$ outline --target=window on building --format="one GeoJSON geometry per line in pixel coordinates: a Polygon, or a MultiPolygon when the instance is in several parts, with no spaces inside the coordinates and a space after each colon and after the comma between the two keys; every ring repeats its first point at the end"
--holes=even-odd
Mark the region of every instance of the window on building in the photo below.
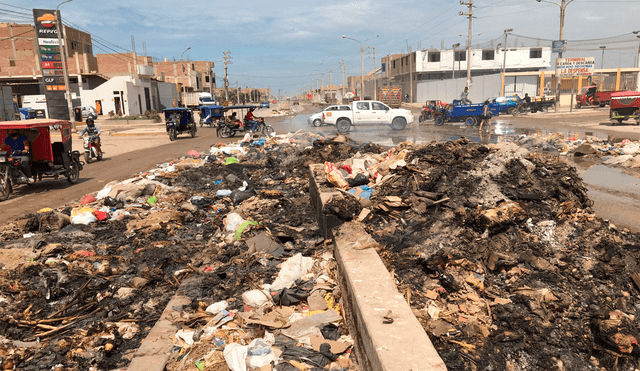
{"type": "Polygon", "coordinates": [[[210,82],[210,78],[207,74],[205,77],[205,82],[208,83],[210,82]]]}
{"type": "Polygon", "coordinates": [[[15,64],[15,60],[11,59],[9,61],[9,66],[11,67],[15,67],[16,63],[15,64]]]}
{"type": "Polygon", "coordinates": [[[78,50],[78,43],[73,41],[70,44],[72,50],[78,50]]]}
{"type": "Polygon", "coordinates": [[[396,60],[392,61],[392,68],[395,69],[396,67],[396,61],[394,61],[396,60]]]}
{"type": "Polygon", "coordinates": [[[464,51],[455,51],[455,61],[466,61],[466,51],[462,50],[464,51]]]}
{"type": "Polygon", "coordinates": [[[542,58],[542,49],[540,48],[531,48],[530,51],[530,58],[533,59],[538,59],[542,58]]]}
{"type": "Polygon", "coordinates": [[[414,53],[412,54],[413,58],[413,62],[415,65],[416,59],[416,53],[414,53]]]}
{"type": "Polygon", "coordinates": [[[87,54],[92,54],[91,47],[91,45],[85,45],[84,48],[84,53],[87,54]]]}
{"type": "Polygon", "coordinates": [[[191,64],[191,70],[194,71],[195,71],[195,65],[193,64],[191,64]]]}
{"type": "Polygon", "coordinates": [[[440,57],[441,59],[440,52],[429,52],[428,55],[428,62],[440,62],[440,57]]]}
{"type": "Polygon", "coordinates": [[[405,66],[404,65],[404,58],[401,58],[401,67],[405,66]]]}
{"type": "Polygon", "coordinates": [[[488,50],[483,50],[482,55],[482,60],[494,60],[495,58],[495,51],[492,49],[486,49],[488,50]]]}

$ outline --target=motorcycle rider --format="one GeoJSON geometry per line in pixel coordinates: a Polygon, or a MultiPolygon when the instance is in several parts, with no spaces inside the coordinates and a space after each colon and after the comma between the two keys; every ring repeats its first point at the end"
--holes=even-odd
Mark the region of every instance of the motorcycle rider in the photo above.
{"type": "Polygon", "coordinates": [[[530,107],[531,103],[531,97],[527,94],[529,93],[525,93],[525,95],[523,99],[525,105],[525,109],[528,109],[530,107]]]}
{"type": "Polygon", "coordinates": [[[251,131],[255,131],[259,123],[259,122],[253,113],[254,109],[255,108],[250,108],[245,118],[249,126],[248,126],[251,131]]]}
{"type": "Polygon", "coordinates": [[[6,150],[11,152],[12,156],[16,159],[20,160],[20,168],[27,178],[29,184],[36,182],[32,176],[30,165],[31,153],[28,138],[24,134],[20,134],[16,129],[9,129],[7,138],[4,141],[4,146],[6,150]]]}
{"type": "Polygon", "coordinates": [[[95,146],[98,154],[102,154],[100,142],[100,137],[101,131],[97,125],[95,125],[93,116],[89,116],[86,120],[86,126],[80,133],[78,138],[82,138],[85,133],[86,133],[93,138],[93,143],[95,146]]]}

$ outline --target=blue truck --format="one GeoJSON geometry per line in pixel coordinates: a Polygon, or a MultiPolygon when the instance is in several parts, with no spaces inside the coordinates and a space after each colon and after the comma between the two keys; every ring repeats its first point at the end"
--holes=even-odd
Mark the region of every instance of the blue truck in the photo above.
{"type": "MultiPolygon", "coordinates": [[[[473,126],[482,121],[484,103],[472,104],[463,104],[458,100],[454,100],[453,104],[443,107],[440,112],[436,112],[435,124],[439,126],[443,125],[446,122],[463,122],[468,126],[473,126]]],[[[489,110],[492,116],[498,116],[500,112],[498,103],[490,103],[489,110]]]]}

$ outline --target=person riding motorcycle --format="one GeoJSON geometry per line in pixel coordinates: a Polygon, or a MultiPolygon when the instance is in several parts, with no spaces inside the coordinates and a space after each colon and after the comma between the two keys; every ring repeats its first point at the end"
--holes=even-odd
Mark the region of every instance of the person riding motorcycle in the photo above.
{"type": "Polygon", "coordinates": [[[93,143],[95,146],[98,154],[102,154],[100,142],[100,137],[101,131],[97,125],[95,125],[93,117],[89,116],[86,120],[86,126],[80,133],[78,138],[82,138],[85,133],[86,133],[93,138],[93,143]]]}
{"type": "Polygon", "coordinates": [[[4,148],[8,151],[10,151],[12,156],[16,159],[20,160],[20,168],[27,178],[28,183],[36,182],[32,176],[30,164],[31,154],[28,138],[24,134],[20,134],[16,129],[9,129],[7,138],[4,141],[4,148]]]}
{"type": "Polygon", "coordinates": [[[258,119],[253,115],[254,108],[250,108],[245,118],[248,124],[249,124],[248,127],[251,131],[255,131],[259,123],[258,119]]]}

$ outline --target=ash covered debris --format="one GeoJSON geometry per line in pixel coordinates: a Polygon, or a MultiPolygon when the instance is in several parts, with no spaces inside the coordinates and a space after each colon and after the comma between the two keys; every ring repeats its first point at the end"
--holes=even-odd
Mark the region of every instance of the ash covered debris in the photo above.
{"type": "Polygon", "coordinates": [[[0,363],[4,369],[37,370],[112,370],[126,368],[172,297],[178,293],[191,297],[191,305],[181,311],[167,369],[233,369],[244,353],[246,367],[274,361],[276,370],[290,370],[294,364],[348,370],[354,367],[350,357],[351,341],[343,319],[340,292],[334,283],[335,265],[328,245],[318,232],[308,198],[306,164],[330,158],[346,158],[356,153],[359,147],[302,133],[267,140],[243,141],[236,145],[212,147],[211,156],[188,156],[123,182],[112,182],[97,194],[57,210],[45,209],[12,222],[1,230],[0,311],[0,363]],[[281,286],[275,285],[286,263],[292,259],[306,262],[306,269],[281,286]]]}
{"type": "MultiPolygon", "coordinates": [[[[370,176],[372,193],[360,202],[369,205],[356,217],[380,245],[378,251],[390,271],[398,277],[398,289],[404,294],[449,369],[483,370],[635,370],[638,366],[638,340],[637,319],[640,314],[638,258],[639,237],[595,216],[585,186],[574,168],[554,157],[532,152],[510,143],[484,146],[462,139],[452,142],[424,145],[402,144],[387,153],[382,161],[356,170],[370,176]],[[381,171],[385,164],[400,158],[406,163],[381,171]]],[[[339,168],[370,157],[363,156],[334,164],[339,168]]],[[[343,170],[344,178],[354,176],[343,170]]]]}
{"type": "Polygon", "coordinates": [[[405,296],[449,369],[495,370],[632,370],[638,367],[637,322],[639,304],[638,237],[594,216],[583,182],[574,169],[553,157],[528,151],[513,144],[481,145],[466,140],[417,146],[406,142],[391,150],[352,142],[344,136],[329,140],[303,133],[265,141],[241,141],[237,145],[215,146],[205,158],[186,158],[161,166],[128,181],[108,185],[91,201],[27,216],[1,229],[4,270],[0,271],[0,358],[3,366],[24,370],[58,369],[63,370],[111,370],[125,368],[173,295],[179,291],[191,299],[191,305],[181,311],[168,369],[200,369],[225,370],[274,362],[276,370],[331,367],[352,369],[351,343],[340,306],[341,293],[335,286],[335,264],[317,226],[309,198],[308,164],[334,163],[334,180],[343,191],[322,211],[361,222],[378,244],[366,242],[363,247],[376,246],[387,267],[398,277],[398,288],[405,296]],[[288,261],[312,265],[290,286],[274,286],[288,261]],[[354,182],[358,174],[365,175],[369,183],[354,182]]]}

